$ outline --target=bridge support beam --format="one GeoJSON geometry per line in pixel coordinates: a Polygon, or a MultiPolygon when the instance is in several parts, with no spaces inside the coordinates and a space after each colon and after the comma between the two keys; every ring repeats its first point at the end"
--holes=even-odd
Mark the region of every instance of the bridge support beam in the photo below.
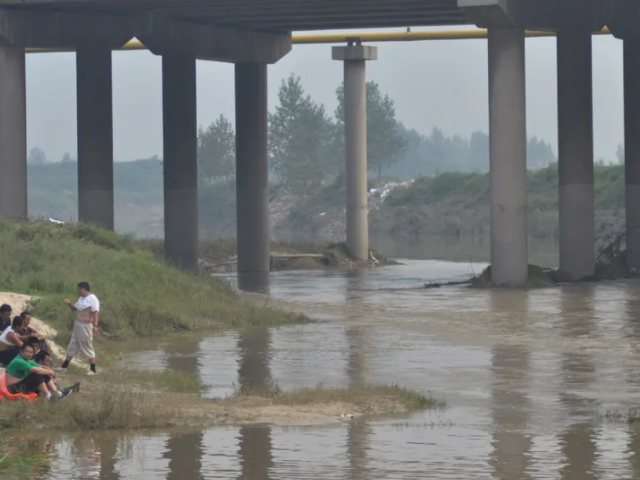
{"type": "Polygon", "coordinates": [[[163,106],[163,163],[164,185],[165,258],[175,265],[187,270],[198,270],[198,199],[197,176],[197,128],[196,105],[196,62],[194,56],[182,54],[171,54],[162,56],[163,106]]]}
{"type": "Polygon", "coordinates": [[[347,207],[346,212],[346,245],[351,255],[358,260],[367,261],[369,254],[367,189],[367,127],[366,104],[366,60],[377,60],[377,47],[354,45],[349,45],[345,47],[332,47],[332,59],[344,62],[344,107],[346,179],[347,207]]]}
{"type": "Polygon", "coordinates": [[[267,65],[263,63],[237,63],[235,68],[236,140],[236,176],[238,283],[239,288],[243,290],[265,292],[268,288],[270,265],[269,195],[268,174],[268,140],[267,65]]]}
{"type": "Polygon", "coordinates": [[[28,213],[27,204],[27,157],[26,134],[26,101],[25,78],[25,53],[24,48],[14,47],[0,47],[0,218],[8,218],[12,219],[27,218],[28,213]]]}
{"type": "Polygon", "coordinates": [[[625,143],[624,147],[625,175],[626,237],[627,253],[627,262],[630,267],[640,268],[640,37],[624,39],[623,43],[624,55],[624,99],[625,143]]]}
{"type": "Polygon", "coordinates": [[[78,181],[78,216],[80,221],[96,224],[110,230],[114,229],[113,157],[113,121],[112,98],[112,55],[109,49],[78,50],[76,54],[77,100],[78,181]]]}
{"type": "Polygon", "coordinates": [[[490,145],[490,212],[491,216],[490,227],[492,280],[495,286],[516,287],[526,285],[528,278],[527,197],[526,142],[525,61],[524,30],[515,28],[490,28],[488,32],[490,145]]]}
{"type": "Polygon", "coordinates": [[[560,270],[573,281],[594,274],[595,268],[594,199],[593,121],[592,94],[592,42],[590,30],[575,30],[559,31],[557,35],[557,68],[558,82],[559,202],[560,270]]]}

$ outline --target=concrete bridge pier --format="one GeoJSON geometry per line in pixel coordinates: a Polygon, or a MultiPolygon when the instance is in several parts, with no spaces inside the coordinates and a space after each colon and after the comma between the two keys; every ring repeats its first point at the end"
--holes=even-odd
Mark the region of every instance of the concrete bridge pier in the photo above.
{"type": "Polygon", "coordinates": [[[525,61],[524,30],[519,28],[489,28],[488,35],[490,149],[490,229],[492,278],[494,285],[512,287],[526,285],[528,278],[527,197],[526,142],[525,61]]]}
{"type": "Polygon", "coordinates": [[[592,100],[592,44],[591,31],[586,29],[561,31],[557,32],[558,120],[558,132],[559,156],[558,160],[559,192],[560,269],[574,281],[594,274],[595,268],[594,197],[593,113],[592,100]]]}
{"type": "Polygon", "coordinates": [[[163,140],[164,213],[165,231],[165,258],[175,265],[187,270],[198,270],[198,207],[197,152],[196,83],[196,61],[193,55],[177,53],[162,55],[163,140]]]}
{"type": "Polygon", "coordinates": [[[630,267],[640,268],[640,36],[623,39],[624,79],[624,89],[625,173],[626,239],[627,251],[627,261],[630,267]]]}
{"type": "Polygon", "coordinates": [[[77,102],[78,181],[78,216],[80,221],[91,223],[113,230],[114,226],[113,159],[113,120],[112,97],[112,54],[110,49],[89,49],[76,52],[77,102]]]}
{"type": "Polygon", "coordinates": [[[367,134],[366,97],[366,72],[365,61],[377,59],[377,48],[372,46],[354,45],[350,44],[345,47],[332,47],[332,59],[344,62],[344,109],[347,207],[346,212],[346,244],[349,251],[356,260],[367,260],[369,253],[368,228],[367,183],[367,134]]]}
{"type": "Polygon", "coordinates": [[[27,218],[27,156],[26,133],[26,101],[25,78],[25,49],[20,47],[0,47],[0,218],[8,218],[12,219],[27,218]]]}
{"type": "Polygon", "coordinates": [[[268,174],[268,138],[267,65],[263,63],[236,63],[235,68],[236,140],[236,176],[238,283],[240,289],[248,291],[266,292],[268,288],[270,265],[269,195],[268,174]]]}

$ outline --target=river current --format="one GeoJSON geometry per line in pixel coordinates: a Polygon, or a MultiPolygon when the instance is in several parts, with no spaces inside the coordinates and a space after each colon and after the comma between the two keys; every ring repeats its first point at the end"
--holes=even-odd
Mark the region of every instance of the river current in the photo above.
{"type": "Polygon", "coordinates": [[[51,458],[46,472],[36,477],[45,480],[97,479],[106,480],[162,479],[173,480],[227,479],[259,480],[364,479],[553,479],[572,480],[640,478],[640,428],[606,418],[608,412],[621,412],[640,404],[640,281],[624,281],[532,290],[472,290],[462,287],[423,289],[424,282],[458,279],[485,265],[407,259],[402,266],[385,267],[357,274],[319,271],[273,273],[269,292],[274,301],[285,301],[319,321],[309,325],[254,330],[215,337],[166,343],[136,354],[131,363],[145,368],[169,368],[198,374],[211,388],[209,396],[226,395],[242,382],[275,381],[284,389],[316,385],[345,386],[361,383],[397,383],[447,401],[448,408],[394,419],[345,422],[332,426],[282,427],[269,425],[215,428],[190,434],[91,435],[42,438],[36,448],[51,458]]]}

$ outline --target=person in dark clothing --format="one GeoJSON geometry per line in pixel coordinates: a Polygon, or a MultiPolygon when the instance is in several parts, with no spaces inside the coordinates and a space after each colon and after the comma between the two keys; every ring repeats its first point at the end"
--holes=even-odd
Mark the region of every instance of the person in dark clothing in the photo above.
{"type": "Polygon", "coordinates": [[[37,349],[41,350],[45,350],[51,353],[51,347],[48,341],[44,337],[43,335],[36,331],[30,326],[32,318],[31,313],[27,311],[23,311],[19,316],[23,318],[24,322],[23,328],[19,332],[20,339],[24,342],[29,341],[30,338],[34,338],[38,340],[38,345],[37,349]]]}
{"type": "Polygon", "coordinates": [[[0,333],[2,332],[11,326],[11,322],[12,308],[9,304],[2,304],[0,307],[0,333]]]}

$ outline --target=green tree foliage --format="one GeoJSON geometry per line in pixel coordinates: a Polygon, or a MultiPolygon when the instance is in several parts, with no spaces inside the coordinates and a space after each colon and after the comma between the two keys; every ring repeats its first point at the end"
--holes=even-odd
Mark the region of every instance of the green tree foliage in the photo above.
{"type": "Polygon", "coordinates": [[[198,133],[198,166],[199,170],[198,174],[201,182],[208,185],[221,182],[225,182],[234,177],[235,173],[236,152],[235,149],[235,133],[232,123],[223,115],[220,116],[205,129],[201,126],[198,133]]]}
{"type": "Polygon", "coordinates": [[[274,113],[269,115],[271,164],[274,171],[292,192],[301,192],[319,186],[323,179],[334,174],[335,158],[333,133],[334,127],[323,106],[315,103],[309,95],[305,95],[300,79],[292,74],[287,80],[283,80],[278,95],[279,103],[274,113]]]}
{"type": "MultiPolygon", "coordinates": [[[[457,171],[462,172],[478,172],[483,173],[489,171],[489,135],[479,131],[473,132],[468,139],[457,135],[450,137],[446,136],[438,127],[434,127],[429,135],[422,135],[415,130],[407,128],[399,122],[398,127],[399,134],[407,141],[407,150],[400,161],[386,170],[387,175],[407,180],[418,176],[457,171]]],[[[543,168],[556,161],[551,145],[536,137],[531,137],[527,144],[527,164],[529,168],[543,168]]]]}
{"type": "MultiPolygon", "coordinates": [[[[367,155],[368,169],[377,173],[378,178],[382,175],[382,171],[400,161],[407,149],[407,143],[398,130],[398,123],[396,119],[394,101],[387,95],[383,95],[377,83],[370,80],[366,85],[367,133],[367,155]]],[[[344,83],[337,88],[338,106],[335,111],[337,132],[337,144],[344,149],[344,83]]]]}
{"type": "Polygon", "coordinates": [[[46,153],[40,147],[35,147],[30,150],[28,155],[27,162],[32,165],[43,165],[47,162],[47,158],[46,153]]]}

